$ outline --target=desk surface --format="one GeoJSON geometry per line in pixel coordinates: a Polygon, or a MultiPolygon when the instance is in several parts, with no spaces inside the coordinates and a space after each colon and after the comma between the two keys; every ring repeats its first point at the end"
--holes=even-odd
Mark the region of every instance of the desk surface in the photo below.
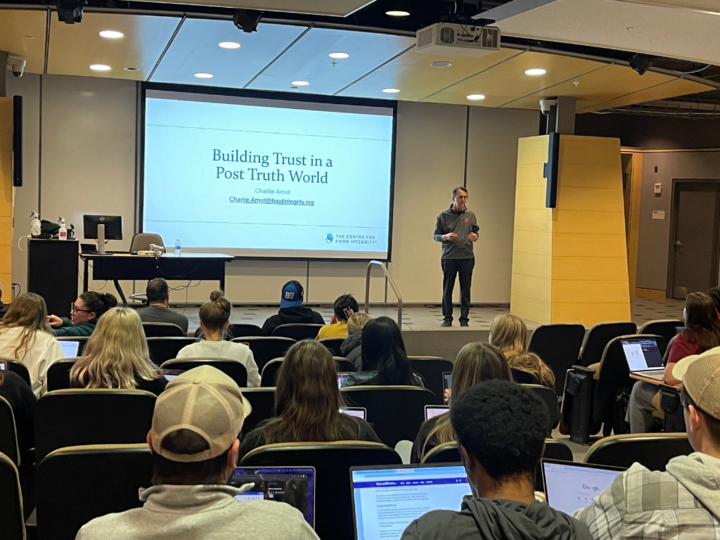
{"type": "Polygon", "coordinates": [[[661,380],[658,380],[631,373],[630,378],[640,381],[649,383],[655,385],[655,386],[671,388],[679,391],[680,385],[674,386],[668,384],[661,380]]]}
{"type": "MultiPolygon", "coordinates": [[[[182,253],[178,256],[173,253],[167,253],[160,256],[159,258],[176,260],[189,259],[222,259],[231,260],[235,258],[230,255],[219,253],[182,253]]],[[[103,254],[97,253],[88,254],[80,253],[81,257],[85,259],[99,259],[111,257],[114,258],[132,258],[153,259],[157,258],[155,256],[131,254],[126,252],[116,252],[103,254]]]]}

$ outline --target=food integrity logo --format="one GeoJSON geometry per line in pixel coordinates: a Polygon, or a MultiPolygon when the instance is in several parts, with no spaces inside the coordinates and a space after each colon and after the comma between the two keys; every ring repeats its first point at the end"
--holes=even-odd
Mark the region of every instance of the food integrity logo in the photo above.
{"type": "Polygon", "coordinates": [[[332,244],[334,239],[332,233],[328,233],[326,237],[326,241],[328,244],[332,244]]]}

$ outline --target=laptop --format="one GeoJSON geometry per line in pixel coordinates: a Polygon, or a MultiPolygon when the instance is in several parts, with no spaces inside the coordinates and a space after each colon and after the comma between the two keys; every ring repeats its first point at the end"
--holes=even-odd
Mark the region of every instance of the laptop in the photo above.
{"type": "Polygon", "coordinates": [[[339,408],[339,412],[345,414],[366,420],[367,412],[366,408],[362,407],[347,407],[343,408],[339,408]]]}
{"type": "Polygon", "coordinates": [[[585,464],[558,460],[542,459],[543,484],[547,502],[554,509],[571,516],[574,511],[590,506],[594,497],[604,491],[624,469],[615,467],[585,464]]]}
{"type": "Polygon", "coordinates": [[[448,393],[447,390],[451,389],[452,385],[452,372],[443,372],[442,377],[443,375],[443,392],[444,400],[447,404],[447,400],[448,401],[446,397],[448,393]]]}
{"type": "Polygon", "coordinates": [[[441,509],[459,511],[463,497],[471,494],[464,467],[457,465],[429,464],[431,465],[399,465],[354,467],[350,468],[355,534],[355,540],[368,540],[372,539],[395,540],[399,539],[405,529],[411,522],[429,511],[441,509]]]}
{"type": "Polygon", "coordinates": [[[314,528],[315,506],[315,469],[311,467],[237,467],[234,472],[228,484],[234,487],[240,487],[250,484],[246,490],[235,496],[236,500],[243,502],[255,500],[266,500],[286,503],[300,511],[310,526],[314,528]]]}
{"type": "Polygon", "coordinates": [[[630,338],[620,340],[628,365],[631,374],[638,375],[658,381],[662,381],[664,376],[664,370],[663,359],[655,338],[630,338]]]}
{"type": "Polygon", "coordinates": [[[162,371],[163,375],[167,382],[169,382],[176,378],[176,377],[184,372],[184,370],[164,369],[162,371]]]}
{"type": "Polygon", "coordinates": [[[337,374],[338,388],[342,388],[346,380],[351,373],[352,372],[338,372],[337,374]]]}
{"type": "Polygon", "coordinates": [[[74,358],[78,356],[80,341],[60,340],[58,342],[60,345],[63,352],[64,358],[74,358]]]}
{"type": "Polygon", "coordinates": [[[429,420],[434,417],[445,413],[449,411],[449,406],[429,405],[425,405],[425,421],[429,420]]]}

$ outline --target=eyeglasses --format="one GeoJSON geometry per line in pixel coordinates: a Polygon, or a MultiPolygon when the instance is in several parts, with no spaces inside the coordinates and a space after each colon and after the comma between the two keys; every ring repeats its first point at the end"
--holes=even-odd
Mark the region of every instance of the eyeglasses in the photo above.
{"type": "Polygon", "coordinates": [[[82,312],[88,313],[92,313],[92,311],[90,310],[80,309],[76,307],[74,303],[72,303],[70,309],[71,313],[82,312]]]}
{"type": "Polygon", "coordinates": [[[458,195],[454,198],[461,200],[466,200],[470,197],[466,196],[462,196],[458,195]]]}

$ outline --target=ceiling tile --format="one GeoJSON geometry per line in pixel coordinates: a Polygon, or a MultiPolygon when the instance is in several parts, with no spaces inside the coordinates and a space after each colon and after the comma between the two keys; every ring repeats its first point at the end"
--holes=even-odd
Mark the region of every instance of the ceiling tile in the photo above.
{"type": "Polygon", "coordinates": [[[582,109],[578,108],[578,112],[587,112],[631,105],[651,101],[668,99],[668,98],[708,91],[713,87],[685,79],[675,79],[668,77],[668,81],[652,87],[629,94],[607,101],[602,102],[582,109]]]}
{"type": "Polygon", "coordinates": [[[27,61],[25,71],[29,73],[43,73],[44,63],[46,28],[47,11],[26,9],[19,10],[9,9],[0,9],[0,50],[6,51],[10,54],[21,57],[27,61]]]}

